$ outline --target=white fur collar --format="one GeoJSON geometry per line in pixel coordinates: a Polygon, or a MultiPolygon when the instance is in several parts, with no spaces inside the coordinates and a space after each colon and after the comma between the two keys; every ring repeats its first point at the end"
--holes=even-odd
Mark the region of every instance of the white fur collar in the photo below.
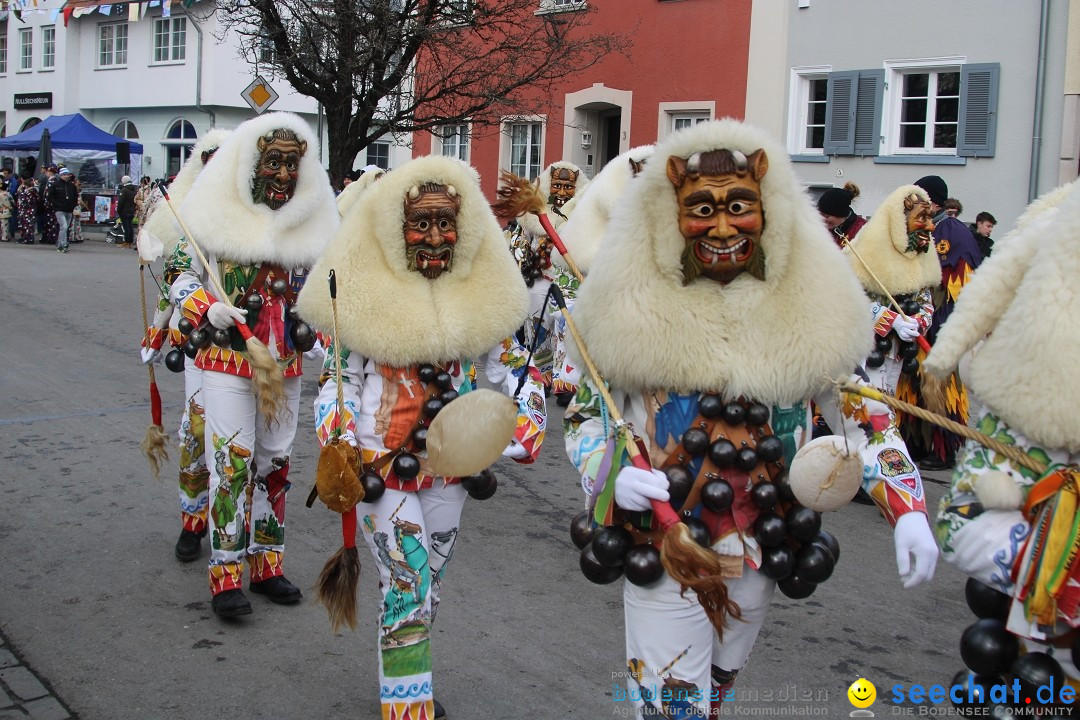
{"type": "Polygon", "coordinates": [[[338,196],[336,201],[339,215],[344,218],[359,198],[361,194],[367,190],[371,184],[387,172],[379,167],[379,169],[366,171],[357,179],[344,188],[338,196]]]}

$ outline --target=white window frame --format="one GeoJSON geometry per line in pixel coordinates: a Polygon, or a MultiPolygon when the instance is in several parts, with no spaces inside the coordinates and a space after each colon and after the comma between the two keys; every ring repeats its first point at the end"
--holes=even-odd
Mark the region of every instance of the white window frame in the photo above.
{"type": "MultiPolygon", "coordinates": [[[[828,81],[828,76],[832,69],[832,65],[820,65],[818,66],[804,66],[792,68],[789,90],[789,103],[787,144],[789,153],[795,155],[824,155],[824,137],[821,149],[807,146],[807,131],[809,124],[809,108],[811,81],[818,80],[828,81]]],[[[828,105],[823,101],[823,107],[828,105]]]]}
{"type": "Polygon", "coordinates": [[[457,158],[466,162],[470,162],[471,149],[472,124],[468,121],[448,124],[432,130],[432,154],[457,158]],[[459,129],[464,129],[462,133],[459,129]]]}
{"type": "Polygon", "coordinates": [[[700,122],[715,119],[715,101],[703,101],[663,102],[659,103],[657,141],[663,140],[675,130],[676,119],[687,119],[696,120],[700,122]]]}
{"type": "Polygon", "coordinates": [[[0,33],[0,76],[5,76],[8,71],[8,36],[7,38],[6,27],[4,32],[0,33]]]}
{"type": "Polygon", "coordinates": [[[369,165],[373,164],[378,165],[378,162],[372,162],[371,152],[374,147],[378,146],[386,148],[386,167],[382,169],[390,170],[390,162],[392,155],[393,142],[388,139],[381,138],[369,144],[365,150],[365,164],[369,165]]]}
{"type": "Polygon", "coordinates": [[[27,73],[33,71],[33,28],[20,28],[18,31],[18,44],[19,58],[17,72],[22,73],[27,73]]]}
{"type": "MultiPolygon", "coordinates": [[[[534,173],[528,173],[532,176],[525,178],[531,181],[537,179],[544,168],[544,148],[546,137],[546,115],[531,115],[529,116],[505,116],[501,118],[500,127],[500,168],[506,169],[513,172],[512,157],[513,144],[512,139],[512,128],[516,125],[539,125],[539,159],[534,173]]],[[[531,162],[527,161],[525,167],[531,170],[531,162]]],[[[527,148],[532,145],[531,138],[527,146],[527,148]]],[[[525,174],[517,173],[524,178],[525,174]]]]}
{"type": "Polygon", "coordinates": [[[102,23],[98,25],[96,52],[97,62],[95,66],[99,69],[119,69],[127,67],[130,35],[127,22],[118,22],[116,23],[102,23]],[[105,36],[107,28],[111,37],[108,41],[110,62],[103,62],[105,51],[103,45],[106,41],[105,36]],[[123,28],[123,36],[122,61],[118,59],[121,53],[119,47],[121,39],[118,32],[119,28],[123,28]]]}
{"type": "Polygon", "coordinates": [[[56,64],[56,28],[54,24],[47,26],[42,26],[41,39],[42,44],[41,67],[41,71],[54,71],[56,64]]]}
{"type": "Polygon", "coordinates": [[[534,14],[540,14],[581,11],[587,9],[587,0],[539,0],[539,8],[534,14]]]}
{"type": "MultiPolygon", "coordinates": [[[[885,62],[885,91],[881,132],[884,139],[885,154],[895,156],[957,156],[957,148],[927,148],[925,142],[923,148],[900,147],[901,99],[903,95],[904,75],[911,73],[962,72],[962,66],[968,62],[965,56],[948,56],[942,57],[919,59],[889,60],[885,62]]],[[[928,140],[931,144],[933,140],[933,123],[934,103],[928,99],[927,120],[928,140]]],[[[936,76],[932,84],[936,89],[936,76]]]]}
{"type": "Polygon", "coordinates": [[[151,34],[151,65],[167,65],[182,64],[186,62],[187,27],[187,20],[185,16],[159,17],[154,19],[151,34]],[[183,34],[183,42],[176,43],[176,37],[178,32],[183,34]],[[165,54],[165,59],[158,59],[159,51],[165,54]],[[159,38],[164,38],[165,44],[159,45],[159,38]],[[164,32],[160,31],[164,27],[164,32]]]}
{"type": "Polygon", "coordinates": [[[139,140],[139,134],[138,129],[134,122],[123,117],[115,123],[111,132],[115,136],[120,137],[126,140],[139,140]],[[129,127],[134,129],[134,135],[128,132],[129,127]]]}

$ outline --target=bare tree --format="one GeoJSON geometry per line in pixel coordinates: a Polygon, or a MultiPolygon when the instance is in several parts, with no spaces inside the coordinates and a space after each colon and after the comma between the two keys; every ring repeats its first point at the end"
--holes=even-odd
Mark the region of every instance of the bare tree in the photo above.
{"type": "Polygon", "coordinates": [[[545,112],[548,87],[588,68],[610,53],[627,53],[631,42],[624,36],[590,30],[593,10],[576,4],[574,12],[539,12],[542,2],[554,6],[558,0],[218,0],[214,4],[223,33],[236,32],[243,38],[242,59],[282,77],[298,92],[321,102],[326,116],[330,173],[336,183],[350,170],[355,155],[384,134],[436,129],[444,125],[468,121],[477,126],[497,124],[500,115],[545,112]]]}

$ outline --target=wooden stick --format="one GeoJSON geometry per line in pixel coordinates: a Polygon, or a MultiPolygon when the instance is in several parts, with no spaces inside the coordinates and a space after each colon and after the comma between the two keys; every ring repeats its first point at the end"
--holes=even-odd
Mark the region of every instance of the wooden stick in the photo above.
{"type": "Polygon", "coordinates": [[[343,389],[341,378],[341,360],[337,309],[336,302],[337,293],[336,274],[332,268],[329,273],[329,287],[333,320],[333,329],[334,335],[331,342],[334,352],[336,391],[336,398],[338,417],[334,433],[334,437],[340,437],[343,431],[344,421],[344,406],[343,389]]]}
{"type": "MultiPolygon", "coordinates": [[[[913,320],[906,315],[901,307],[865,261],[860,256],[846,236],[842,238],[843,244],[848,248],[885,295],[899,315],[907,321],[911,322],[913,320]]],[[[929,353],[931,349],[929,342],[920,334],[915,340],[925,352],[929,353]]]]}

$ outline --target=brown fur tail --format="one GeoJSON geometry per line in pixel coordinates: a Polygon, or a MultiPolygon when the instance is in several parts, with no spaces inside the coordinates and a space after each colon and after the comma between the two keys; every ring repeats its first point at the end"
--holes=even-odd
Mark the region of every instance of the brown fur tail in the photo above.
{"type": "Polygon", "coordinates": [[[354,630],[357,625],[357,588],[361,568],[357,548],[353,547],[349,548],[341,547],[327,562],[321,572],[316,584],[317,598],[327,608],[332,630],[336,633],[343,624],[354,630]]]}
{"type": "Polygon", "coordinates": [[[949,415],[947,393],[948,379],[942,380],[930,373],[925,371],[920,363],[918,375],[920,384],[919,389],[924,408],[940,415],[949,415]]]}
{"type": "Polygon", "coordinates": [[[268,349],[257,338],[249,337],[246,342],[249,360],[252,366],[252,385],[257,398],[259,412],[264,418],[268,427],[274,424],[279,420],[278,416],[284,404],[284,376],[268,349]]]}
{"type": "Polygon", "coordinates": [[[718,555],[711,550],[698,545],[691,536],[688,528],[680,522],[665,534],[661,556],[662,562],[667,572],[680,586],[684,592],[689,589],[695,591],[698,600],[722,640],[728,617],[741,620],[741,609],[728,595],[726,584],[721,574],[722,566],[718,555]]]}
{"type": "Polygon", "coordinates": [[[492,206],[493,212],[500,218],[507,219],[519,217],[530,212],[539,214],[546,211],[546,200],[542,196],[538,186],[523,178],[507,171],[500,171],[500,186],[497,192],[498,199],[492,206]]]}
{"type": "Polygon", "coordinates": [[[152,424],[148,426],[140,447],[142,451],[148,460],[155,479],[159,479],[161,466],[168,460],[168,439],[162,425],[152,424]]]}

